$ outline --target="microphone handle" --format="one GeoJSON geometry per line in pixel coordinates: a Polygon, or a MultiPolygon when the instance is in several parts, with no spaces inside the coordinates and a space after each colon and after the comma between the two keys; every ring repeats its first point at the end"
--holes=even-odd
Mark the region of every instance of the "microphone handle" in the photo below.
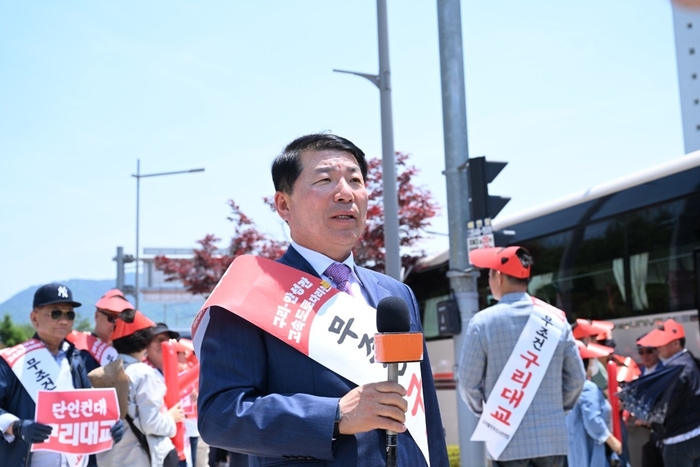
{"type": "MultiPolygon", "coordinates": [[[[397,467],[397,433],[391,430],[386,430],[386,467],[397,467]]],[[[388,363],[388,376],[387,380],[390,382],[394,382],[398,383],[399,372],[398,367],[398,363],[388,363]]]]}

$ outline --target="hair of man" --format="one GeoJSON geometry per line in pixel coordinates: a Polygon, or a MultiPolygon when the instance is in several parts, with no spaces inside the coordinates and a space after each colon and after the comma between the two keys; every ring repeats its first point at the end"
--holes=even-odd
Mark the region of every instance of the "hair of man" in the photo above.
{"type": "Polygon", "coordinates": [[[359,165],[363,180],[367,180],[367,164],[364,152],[353,143],[345,138],[328,133],[321,133],[302,136],[289,143],[281,154],[277,156],[273,162],[271,170],[275,190],[283,193],[292,194],[294,185],[302,170],[300,155],[306,151],[325,151],[330,150],[347,152],[353,155],[359,165]]]}

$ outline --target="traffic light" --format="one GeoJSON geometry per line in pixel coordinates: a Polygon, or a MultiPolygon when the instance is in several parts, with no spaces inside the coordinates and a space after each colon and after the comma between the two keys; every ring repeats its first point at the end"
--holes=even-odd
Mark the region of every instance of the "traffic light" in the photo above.
{"type": "Polygon", "coordinates": [[[128,286],[124,284],[125,278],[124,265],[127,263],[132,263],[135,259],[133,255],[123,253],[123,247],[117,247],[117,254],[115,258],[113,258],[117,263],[117,274],[116,287],[120,290],[125,294],[129,293],[133,290],[133,286],[128,286]]]}
{"type": "Polygon", "coordinates": [[[487,161],[485,156],[469,158],[468,173],[468,181],[470,201],[470,220],[489,219],[493,219],[503,208],[510,200],[510,198],[489,195],[488,186],[496,177],[507,164],[507,162],[501,162],[487,161]]]}

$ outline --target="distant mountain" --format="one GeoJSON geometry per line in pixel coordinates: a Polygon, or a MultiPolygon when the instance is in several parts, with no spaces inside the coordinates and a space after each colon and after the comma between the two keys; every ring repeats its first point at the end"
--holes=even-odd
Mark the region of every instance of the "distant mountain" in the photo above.
{"type": "MultiPolygon", "coordinates": [[[[170,328],[184,329],[189,328],[203,302],[197,301],[190,303],[177,303],[145,302],[141,299],[139,309],[148,317],[157,322],[166,322],[170,328]]],[[[83,305],[75,310],[77,314],[76,323],[81,319],[88,319],[92,324],[95,309],[94,305],[106,291],[115,287],[115,279],[98,280],[72,279],[60,282],[70,288],[73,294],[73,298],[83,305]]],[[[37,288],[44,284],[36,284],[16,294],[4,302],[0,304],[0,319],[8,313],[15,324],[30,324],[29,315],[32,307],[33,296],[37,288]]],[[[126,297],[133,303],[133,296],[126,297]]],[[[126,283],[133,282],[133,277],[130,282],[128,277],[126,283]]]]}

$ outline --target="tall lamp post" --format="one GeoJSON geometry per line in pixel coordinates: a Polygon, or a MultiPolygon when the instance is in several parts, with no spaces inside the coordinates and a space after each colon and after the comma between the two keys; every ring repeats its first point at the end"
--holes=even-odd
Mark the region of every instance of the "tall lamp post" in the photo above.
{"type": "Polygon", "coordinates": [[[377,0],[378,47],[379,51],[379,74],[375,75],[344,70],[334,69],[334,72],[353,74],[367,79],[378,87],[380,91],[381,129],[382,141],[382,170],[384,218],[385,262],[385,273],[402,282],[399,232],[397,179],[396,175],[392,109],[390,76],[387,9],[386,0],[377,0]]]}
{"type": "Polygon", "coordinates": [[[178,171],[144,174],[140,174],[140,160],[137,160],[137,170],[136,174],[132,174],[132,177],[136,178],[137,183],[136,184],[136,256],[135,261],[136,267],[134,291],[135,305],[137,310],[139,307],[139,270],[140,266],[139,239],[140,209],[140,178],[161,176],[201,172],[205,170],[204,168],[200,168],[178,171]]]}

